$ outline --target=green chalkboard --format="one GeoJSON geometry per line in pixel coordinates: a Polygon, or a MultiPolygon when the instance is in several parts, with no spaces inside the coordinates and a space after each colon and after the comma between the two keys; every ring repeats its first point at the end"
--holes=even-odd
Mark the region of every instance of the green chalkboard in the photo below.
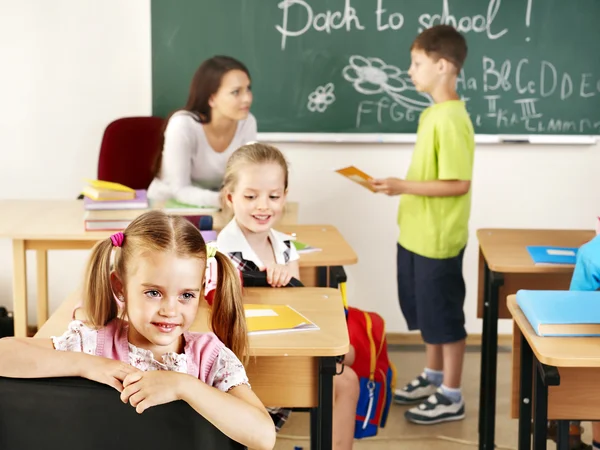
{"type": "Polygon", "coordinates": [[[458,91],[466,102],[477,132],[481,134],[600,134],[600,0],[151,0],[153,114],[164,116],[185,103],[191,77],[201,61],[216,54],[225,54],[238,58],[248,66],[252,76],[254,99],[252,110],[258,121],[259,132],[304,133],[412,133],[416,131],[419,112],[430,103],[430,99],[414,90],[406,73],[410,62],[409,46],[419,31],[440,21],[454,25],[463,31],[469,46],[469,55],[458,83],[458,91]]]}

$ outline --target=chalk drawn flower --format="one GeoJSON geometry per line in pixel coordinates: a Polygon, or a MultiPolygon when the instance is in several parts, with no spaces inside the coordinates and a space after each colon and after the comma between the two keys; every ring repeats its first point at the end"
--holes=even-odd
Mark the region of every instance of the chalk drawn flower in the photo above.
{"type": "Polygon", "coordinates": [[[356,91],[362,94],[370,95],[386,93],[396,102],[408,108],[415,109],[423,109],[431,104],[431,100],[424,95],[417,92],[407,73],[395,66],[386,64],[382,59],[373,57],[365,57],[358,55],[354,55],[349,58],[349,64],[342,71],[343,77],[352,84],[356,91]],[[408,97],[409,93],[412,97],[408,97]]]}
{"type": "Polygon", "coordinates": [[[323,113],[335,100],[334,87],[333,83],[329,83],[324,86],[318,86],[313,92],[309,94],[308,99],[308,106],[309,111],[314,112],[318,112],[323,113]]]}
{"type": "Polygon", "coordinates": [[[402,76],[402,71],[398,68],[392,65],[388,65],[382,60],[378,58],[367,58],[357,55],[352,55],[349,60],[350,64],[343,69],[343,75],[346,80],[352,83],[357,92],[368,95],[381,93],[388,89],[400,92],[407,89],[407,82],[402,76]]]}

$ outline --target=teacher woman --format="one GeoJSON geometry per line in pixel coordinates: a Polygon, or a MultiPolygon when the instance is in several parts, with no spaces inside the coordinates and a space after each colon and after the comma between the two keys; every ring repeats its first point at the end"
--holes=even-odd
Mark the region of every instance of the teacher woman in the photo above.
{"type": "Polygon", "coordinates": [[[194,75],[185,107],[173,113],[168,120],[165,128],[163,148],[155,166],[155,177],[148,189],[148,197],[152,200],[174,199],[179,202],[192,205],[220,207],[220,191],[228,158],[238,147],[257,139],[257,124],[253,115],[249,113],[252,102],[251,82],[249,71],[241,62],[226,56],[214,56],[201,64],[194,75]]]}

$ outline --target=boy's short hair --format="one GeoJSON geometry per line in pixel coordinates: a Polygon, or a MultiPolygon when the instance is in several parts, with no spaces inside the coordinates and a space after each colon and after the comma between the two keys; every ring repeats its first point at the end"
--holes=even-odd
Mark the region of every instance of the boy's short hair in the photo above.
{"type": "Polygon", "coordinates": [[[415,49],[424,51],[430,57],[436,60],[442,58],[452,63],[456,68],[459,73],[467,56],[468,49],[465,37],[453,27],[449,25],[436,25],[424,31],[416,37],[411,46],[411,51],[415,49]]]}

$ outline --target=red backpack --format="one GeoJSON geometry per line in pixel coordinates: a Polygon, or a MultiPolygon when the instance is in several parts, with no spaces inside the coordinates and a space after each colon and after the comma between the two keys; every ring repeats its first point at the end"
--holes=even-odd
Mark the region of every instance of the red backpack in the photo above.
{"type": "Polygon", "coordinates": [[[363,311],[353,307],[347,307],[347,322],[350,341],[355,350],[355,359],[351,367],[358,374],[360,385],[360,394],[357,407],[355,430],[355,438],[359,439],[376,435],[379,427],[384,427],[387,419],[394,391],[396,379],[395,367],[388,358],[384,320],[376,313],[363,311]]]}

